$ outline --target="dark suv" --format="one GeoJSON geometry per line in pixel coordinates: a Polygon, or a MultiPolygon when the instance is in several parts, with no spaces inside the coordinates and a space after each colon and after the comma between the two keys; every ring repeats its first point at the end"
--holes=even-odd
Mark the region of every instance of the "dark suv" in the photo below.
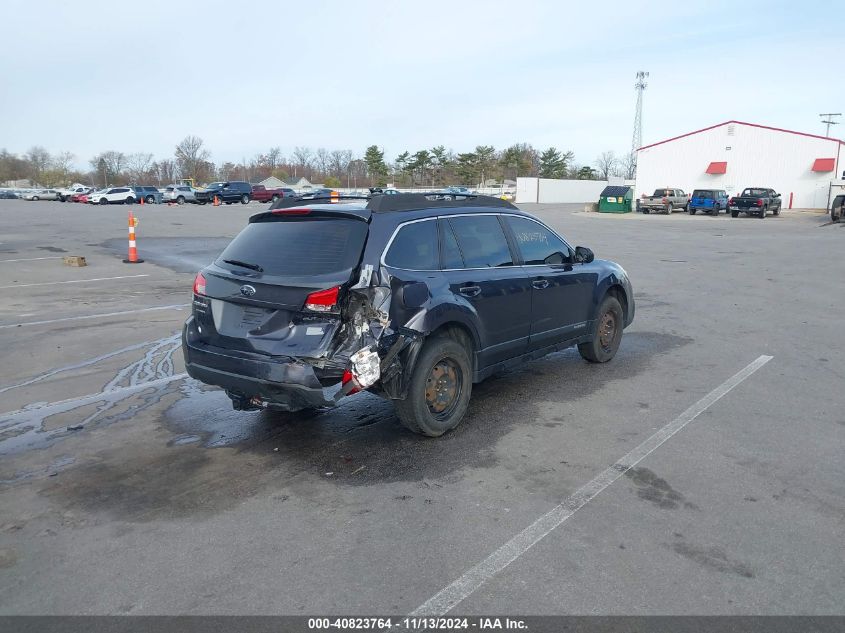
{"type": "Polygon", "coordinates": [[[155,187],[151,186],[133,186],[132,188],[135,193],[136,200],[140,202],[142,200],[147,204],[157,204],[162,203],[163,199],[162,193],[155,187]]]}
{"type": "Polygon", "coordinates": [[[228,204],[239,202],[246,204],[250,202],[252,195],[252,187],[249,182],[239,181],[232,181],[230,182],[213,182],[203,189],[200,189],[195,192],[196,201],[200,204],[205,204],[213,201],[216,196],[219,201],[228,204]]]}
{"type": "Polygon", "coordinates": [[[374,197],[367,203],[279,200],[268,211],[255,215],[214,262],[195,276],[192,313],[183,329],[183,348],[188,375],[203,382],[224,387],[237,410],[272,408],[289,411],[334,405],[341,397],[366,389],[394,401],[398,417],[411,431],[437,437],[458,424],[466,412],[473,384],[505,368],[575,345],[586,360],[600,363],[613,359],[625,328],[634,318],[634,296],[626,272],[614,262],[595,260],[589,248],[574,248],[543,223],[504,200],[481,196],[400,194],[374,197]]]}

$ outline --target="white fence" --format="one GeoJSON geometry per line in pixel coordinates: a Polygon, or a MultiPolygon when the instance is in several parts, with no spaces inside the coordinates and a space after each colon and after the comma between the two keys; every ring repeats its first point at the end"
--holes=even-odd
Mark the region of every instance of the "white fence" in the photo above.
{"type": "Polygon", "coordinates": [[[608,185],[609,181],[581,180],[571,180],[549,179],[530,177],[521,177],[517,179],[516,203],[577,203],[598,202],[601,191],[608,185]]]}

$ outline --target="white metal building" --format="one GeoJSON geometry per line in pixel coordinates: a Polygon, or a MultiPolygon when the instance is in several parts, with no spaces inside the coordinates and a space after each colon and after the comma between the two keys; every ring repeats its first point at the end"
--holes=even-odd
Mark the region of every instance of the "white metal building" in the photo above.
{"type": "Polygon", "coordinates": [[[845,142],[831,138],[738,121],[729,121],[642,147],[637,152],[637,175],[635,195],[648,194],[659,187],[677,187],[689,193],[696,188],[724,189],[731,195],[739,193],[746,187],[770,187],[781,193],[784,208],[828,208],[832,190],[843,183],[845,164],[845,142]]]}

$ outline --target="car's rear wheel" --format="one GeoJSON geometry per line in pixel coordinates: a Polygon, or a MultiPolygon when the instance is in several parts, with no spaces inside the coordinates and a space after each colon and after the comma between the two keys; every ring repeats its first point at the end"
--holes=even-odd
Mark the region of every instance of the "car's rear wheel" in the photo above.
{"type": "Polygon", "coordinates": [[[765,206],[763,206],[760,211],[759,213],[759,217],[760,219],[764,219],[766,217],[767,213],[767,207],[765,206]]]}
{"type": "Polygon", "coordinates": [[[731,210],[731,212],[730,213],[732,218],[737,218],[739,214],[738,210],[731,210]]]}
{"type": "Polygon", "coordinates": [[[130,196],[125,199],[125,204],[133,204],[135,203],[135,199],[132,197],[130,196]]]}
{"type": "Polygon", "coordinates": [[[579,352],[584,359],[593,363],[602,363],[610,361],[615,355],[620,344],[624,327],[624,315],[619,301],[613,295],[606,295],[599,307],[595,323],[592,340],[578,345],[579,352]]]}
{"type": "Polygon", "coordinates": [[[688,213],[691,215],[695,215],[697,210],[694,208],[690,206],[688,209],[688,213]]]}
{"type": "Polygon", "coordinates": [[[245,194],[241,196],[241,203],[243,204],[247,204],[250,202],[250,198],[249,195],[245,194]]]}
{"type": "Polygon", "coordinates": [[[272,200],[272,204],[273,203],[277,202],[279,200],[279,196],[278,195],[274,195],[273,194],[271,202],[272,200]]]}
{"type": "Polygon", "coordinates": [[[99,204],[102,205],[106,205],[108,204],[108,200],[106,198],[102,198],[99,200],[99,204]]]}
{"type": "Polygon", "coordinates": [[[182,205],[186,202],[184,201],[186,201],[184,196],[178,196],[176,200],[177,204],[182,205]]]}
{"type": "Polygon", "coordinates": [[[673,212],[674,210],[673,205],[671,202],[666,205],[666,213],[667,215],[671,215],[673,212]]]}
{"type": "Polygon", "coordinates": [[[643,214],[649,214],[650,212],[650,210],[646,208],[643,208],[642,211],[643,214]]]}
{"type": "Polygon", "coordinates": [[[466,346],[457,340],[446,335],[435,335],[426,342],[418,358],[412,374],[406,399],[395,402],[396,413],[403,425],[413,432],[432,437],[437,437],[457,426],[462,420],[467,410],[472,388],[472,378],[469,352],[466,346]]]}
{"type": "Polygon", "coordinates": [[[38,201],[39,199],[39,197],[37,196],[33,196],[32,199],[34,201],[38,201]]]}

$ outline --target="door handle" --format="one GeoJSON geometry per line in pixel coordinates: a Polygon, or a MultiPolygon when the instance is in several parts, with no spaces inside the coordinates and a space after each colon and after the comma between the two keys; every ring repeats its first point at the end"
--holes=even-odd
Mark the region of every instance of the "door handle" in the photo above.
{"type": "Polygon", "coordinates": [[[469,286],[460,287],[459,292],[460,294],[466,297],[474,297],[481,293],[481,289],[478,285],[471,285],[469,286]]]}
{"type": "Polygon", "coordinates": [[[549,285],[549,281],[545,279],[540,279],[532,281],[532,286],[536,289],[544,289],[548,287],[549,285]]]}

